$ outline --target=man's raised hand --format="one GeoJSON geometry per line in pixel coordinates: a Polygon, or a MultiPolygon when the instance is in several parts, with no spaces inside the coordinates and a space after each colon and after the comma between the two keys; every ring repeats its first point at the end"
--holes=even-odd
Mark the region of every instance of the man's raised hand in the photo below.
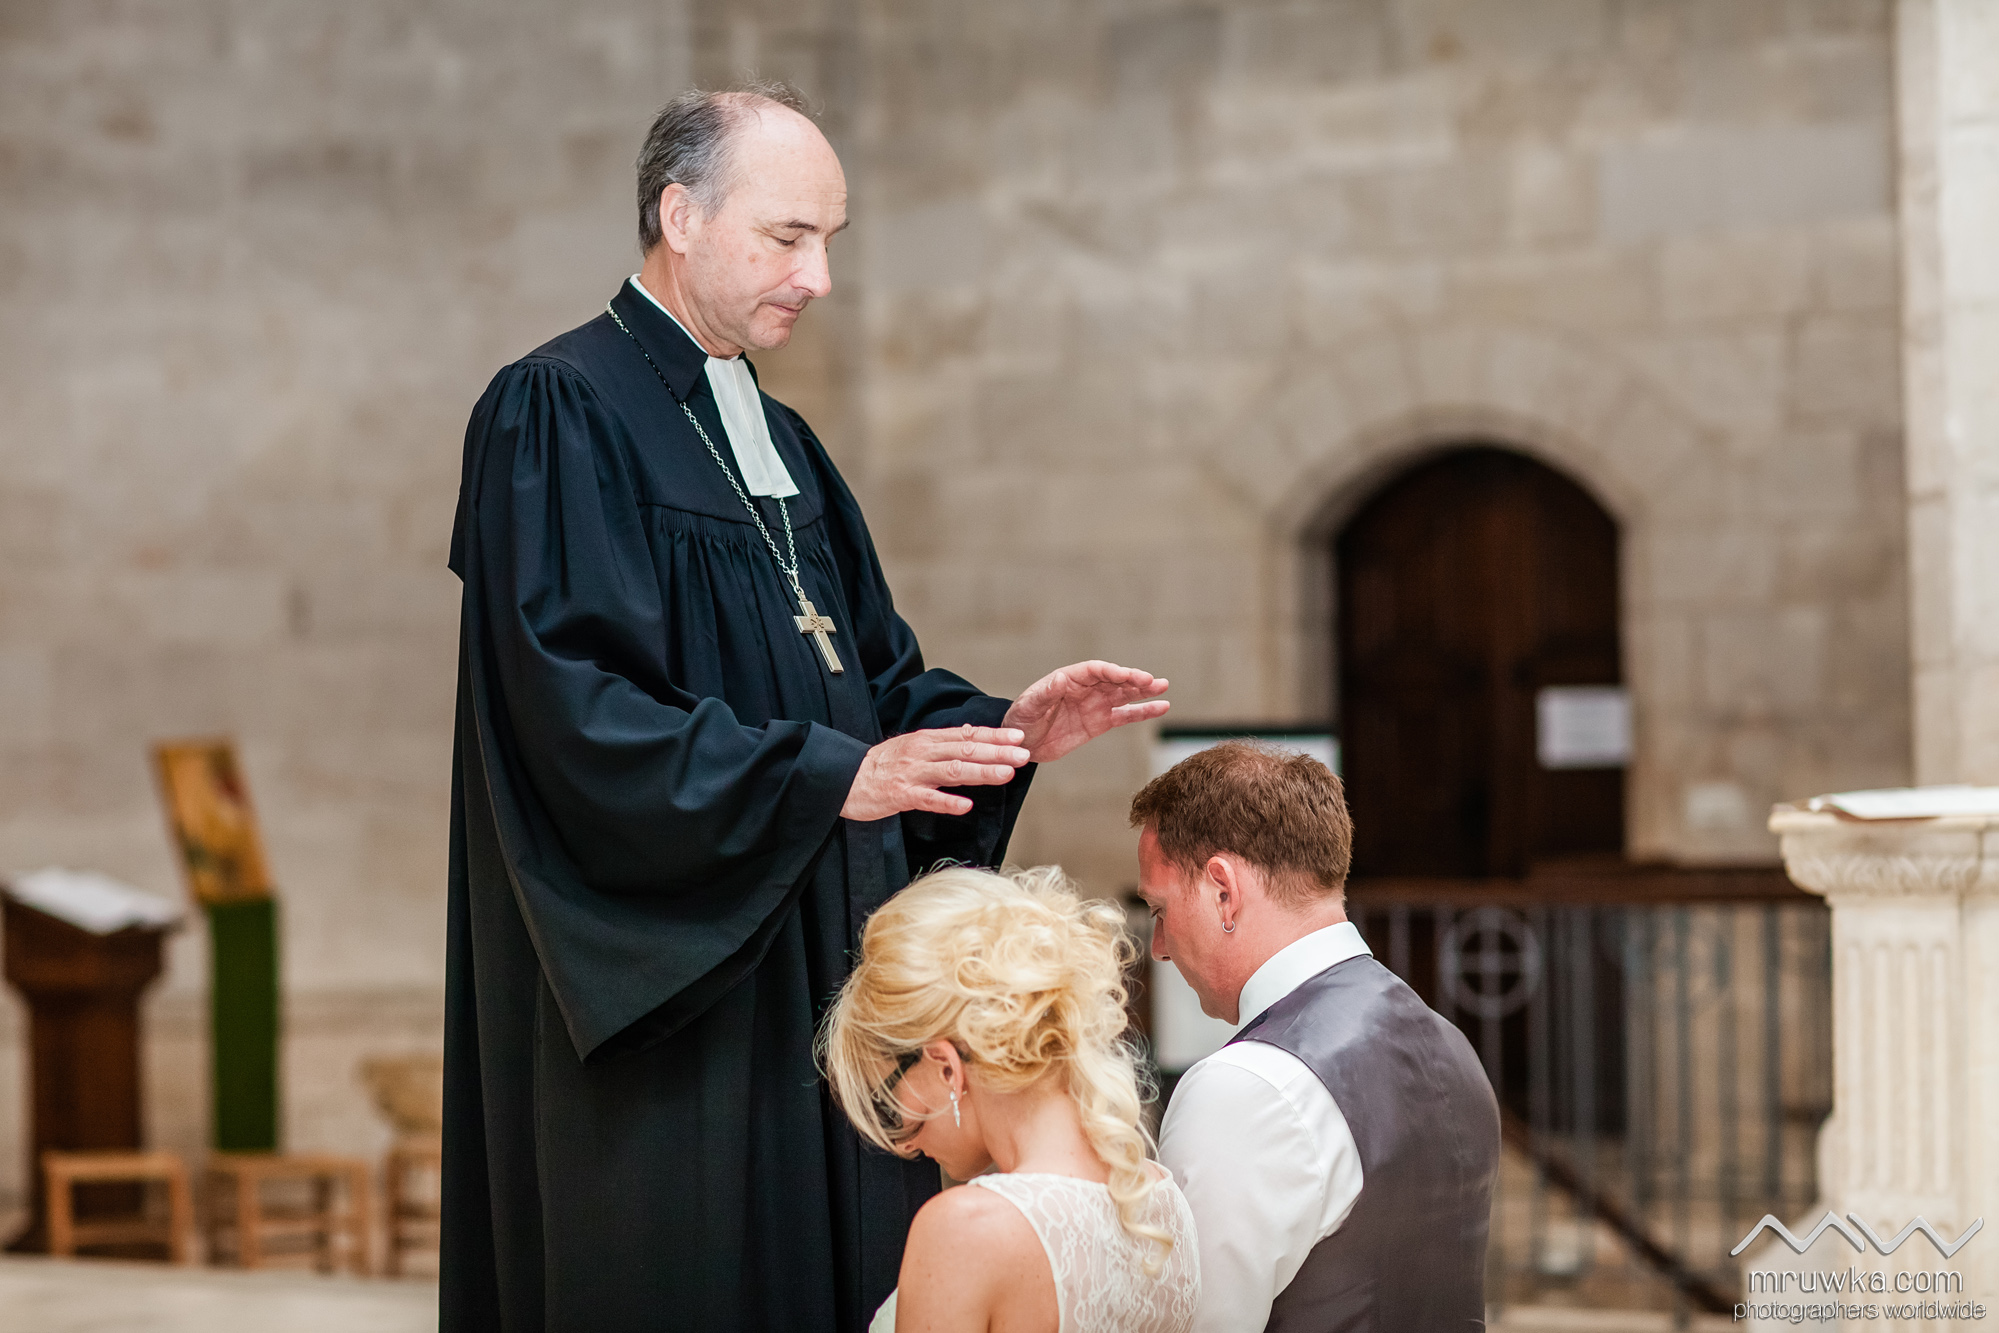
{"type": "Polygon", "coordinates": [[[843,818],[859,821],[878,820],[907,811],[920,810],[962,816],[973,808],[971,799],[939,790],[946,787],[1004,784],[1012,779],[1017,768],[1031,761],[1028,749],[1022,748],[1023,732],[1010,728],[965,727],[915,731],[887,739],[868,750],[840,813],[843,818]]]}
{"type": "Polygon", "coordinates": [[[1112,728],[1164,715],[1171,705],[1162,698],[1169,682],[1144,671],[1101,661],[1088,661],[1054,671],[1021,694],[1007,712],[1002,725],[1019,729],[1035,763],[1056,760],[1112,728]]]}

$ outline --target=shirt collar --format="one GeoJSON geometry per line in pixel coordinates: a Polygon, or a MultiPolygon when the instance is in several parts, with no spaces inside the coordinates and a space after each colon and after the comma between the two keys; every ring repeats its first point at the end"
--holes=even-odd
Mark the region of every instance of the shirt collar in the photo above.
{"type": "Polygon", "coordinates": [[[1239,999],[1238,1014],[1245,1022],[1255,1018],[1312,977],[1354,957],[1372,954],[1356,927],[1350,920],[1316,930],[1290,943],[1266,960],[1243,986],[1239,999]]]}
{"type": "Polygon", "coordinates": [[[675,397],[684,402],[703,378],[709,356],[661,303],[642,287],[635,275],[621,286],[611,303],[615,311],[663,375],[675,397]]]}

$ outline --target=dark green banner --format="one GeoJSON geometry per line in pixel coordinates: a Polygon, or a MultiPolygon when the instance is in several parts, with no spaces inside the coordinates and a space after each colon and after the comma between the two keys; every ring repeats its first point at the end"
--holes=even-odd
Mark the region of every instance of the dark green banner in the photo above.
{"type": "Polygon", "coordinates": [[[275,1151],[279,1145],[278,1055],[279,1001],[276,901],[268,898],[208,906],[211,941],[211,1012],[214,1148],[221,1152],[275,1151]]]}

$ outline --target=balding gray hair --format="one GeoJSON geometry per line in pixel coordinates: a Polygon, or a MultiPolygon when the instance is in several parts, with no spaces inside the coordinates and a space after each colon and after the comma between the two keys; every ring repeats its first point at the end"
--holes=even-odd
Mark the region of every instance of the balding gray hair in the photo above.
{"type": "Polygon", "coordinates": [[[671,99],[656,116],[637,160],[637,199],[642,250],[650,252],[663,238],[659,206],[662,193],[670,184],[682,184],[706,218],[720,209],[734,183],[732,176],[732,140],[742,124],[764,106],[780,106],[811,118],[810,106],[797,90],[782,82],[754,81],[721,91],[690,90],[671,99]]]}

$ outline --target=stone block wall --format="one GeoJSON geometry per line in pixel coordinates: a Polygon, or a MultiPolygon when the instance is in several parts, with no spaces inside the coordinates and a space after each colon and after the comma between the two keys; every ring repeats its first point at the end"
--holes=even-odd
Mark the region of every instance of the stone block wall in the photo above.
{"type": "MultiPolygon", "coordinates": [[[[176,897],[182,892],[148,770],[146,745],[156,738],[224,733],[237,737],[283,896],[287,1136],[296,1147],[360,1150],[380,1135],[354,1072],[362,1054],[440,1045],[444,891],[458,591],[446,564],[465,418],[497,368],[594,313],[637,262],[630,166],[651,109],[688,81],[692,43],[685,6],[606,0],[505,10],[454,0],[407,4],[56,3],[0,6],[0,761],[0,869],[87,864],[176,897]]],[[[191,1152],[203,1142],[207,1113],[200,929],[181,934],[152,1014],[147,1091],[155,1141],[191,1152]]],[[[0,1023],[0,1197],[18,1192],[22,1168],[19,1017],[0,1023]]]]}
{"type": "Polygon", "coordinates": [[[1964,0],[1901,0],[1897,7],[1900,207],[1904,280],[1908,522],[1911,557],[1915,776],[1924,783],[1999,781],[1999,583],[1991,572],[1999,566],[1999,384],[1990,372],[1999,356],[1999,268],[1990,239],[1999,225],[1999,87],[1989,75],[1999,55],[1999,10],[1964,0]]]}
{"type": "MultiPolygon", "coordinates": [[[[794,80],[818,101],[849,168],[855,229],[835,246],[836,291],[760,369],[820,429],[862,494],[900,601],[934,661],[1007,693],[1061,662],[1106,655],[1168,673],[1184,720],[1323,717],[1331,705],[1327,535],[1372,486],[1427,448],[1471,436],[1518,445],[1572,472],[1624,521],[1626,649],[1640,712],[1633,850],[1703,860],[1771,857],[1758,813],[1775,797],[1904,779],[1909,762],[1887,0],[1231,0],[1230,4],[612,0],[501,10],[454,0],[326,6],[52,2],[0,8],[0,870],[87,864],[168,894],[180,891],[144,758],[151,739],[225,731],[238,737],[285,901],[287,1130],[296,1146],[366,1150],[379,1139],[353,1070],[362,1054],[436,1045],[457,589],[444,565],[465,414],[495,369],[590,315],[636,262],[629,167],[649,113],[675,89],[753,70],[794,80]]],[[[1015,854],[1065,863],[1101,892],[1132,877],[1122,804],[1146,773],[1144,737],[1120,735],[1042,773],[1015,854]]],[[[147,1055],[155,1140],[192,1151],[205,1125],[198,930],[176,943],[147,1055]]],[[[0,1011],[0,1197],[21,1183],[18,1015],[0,1011]]]]}
{"type": "MultiPolygon", "coordinates": [[[[1622,522],[1626,658],[1639,718],[1629,826],[1632,852],[1692,861],[1772,860],[1760,813],[1782,796],[1905,780],[1910,771],[1889,4],[1576,0],[1248,0],[1224,4],[1084,3],[865,7],[856,242],[865,247],[864,493],[901,602],[936,661],[967,664],[1001,692],[1076,656],[1112,656],[1171,676],[1177,716],[1191,721],[1323,718],[1333,709],[1328,536],[1371,488],[1424,451],[1460,439],[1508,443],[1565,469],[1622,522]]],[[[1097,746],[1040,775],[1016,849],[1023,858],[1059,860],[1105,891],[1133,877],[1121,805],[1146,774],[1142,737],[1097,746]]]]}

